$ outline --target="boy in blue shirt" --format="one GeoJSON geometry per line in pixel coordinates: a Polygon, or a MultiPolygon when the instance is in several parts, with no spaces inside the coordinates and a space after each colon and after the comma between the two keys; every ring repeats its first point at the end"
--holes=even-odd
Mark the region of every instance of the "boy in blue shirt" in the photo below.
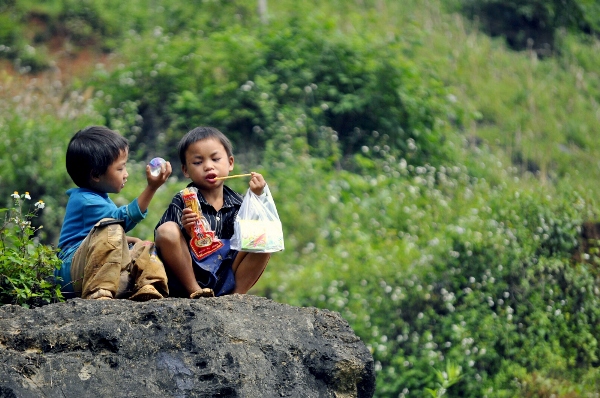
{"type": "Polygon", "coordinates": [[[66,297],[78,296],[87,299],[97,299],[128,298],[139,301],[164,298],[168,295],[167,277],[163,265],[155,254],[154,244],[124,235],[145,218],[149,204],[156,191],[167,179],[172,172],[169,162],[162,166],[161,172],[157,177],[152,176],[148,165],[146,169],[147,186],[139,196],[126,206],[117,207],[107,193],[119,193],[125,185],[128,175],[126,168],[129,146],[126,139],[110,129],[100,126],[91,126],[77,132],[69,142],[66,155],[66,168],[73,182],[79,187],[67,190],[69,198],[58,244],[60,251],[58,256],[63,262],[61,268],[54,273],[59,278],[66,297]]]}
{"type": "MultiPolygon", "coordinates": [[[[230,249],[229,241],[234,232],[234,222],[242,203],[242,196],[223,184],[223,180],[216,178],[226,176],[233,170],[234,162],[231,143],[225,135],[214,127],[197,127],[186,134],[179,143],[178,148],[183,174],[192,181],[186,187],[196,192],[202,214],[219,241],[213,248],[207,247],[207,253],[199,258],[189,245],[199,215],[185,205],[185,200],[181,192],[176,194],[155,229],[155,241],[158,252],[165,265],[169,279],[170,296],[195,298],[218,296],[234,293],[244,294],[259,280],[270,258],[270,253],[258,253],[240,252],[230,249]]],[[[261,174],[252,172],[248,187],[257,195],[262,195],[266,182],[261,174]]]]}

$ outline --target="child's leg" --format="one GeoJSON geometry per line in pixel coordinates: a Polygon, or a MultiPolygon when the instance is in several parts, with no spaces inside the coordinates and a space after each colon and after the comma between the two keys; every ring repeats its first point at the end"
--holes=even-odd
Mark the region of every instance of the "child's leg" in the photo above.
{"type": "MultiPolygon", "coordinates": [[[[140,292],[144,287],[148,287],[144,297],[155,298],[167,297],[169,292],[167,284],[167,277],[164,266],[156,254],[154,243],[147,241],[142,241],[135,244],[130,251],[132,262],[129,268],[130,276],[134,281],[134,292],[140,292]],[[150,291],[154,293],[154,297],[151,297],[150,291]]],[[[132,299],[137,298],[136,294],[133,294],[132,299]]],[[[141,302],[146,300],[139,299],[141,302]]]]}
{"type": "Polygon", "coordinates": [[[166,222],[158,227],[155,234],[155,243],[164,264],[178,280],[186,291],[190,295],[201,290],[201,288],[197,282],[192,266],[192,261],[187,242],[183,236],[178,225],[174,222],[166,222]]]}
{"type": "Polygon", "coordinates": [[[101,223],[108,220],[103,218],[92,230],[74,254],[71,269],[71,274],[74,285],[74,289],[77,294],[81,292],[81,297],[85,299],[94,298],[114,298],[118,289],[121,272],[130,261],[129,252],[123,228],[120,224],[111,224],[102,226],[101,223]]]}
{"type": "Polygon", "coordinates": [[[270,258],[270,253],[258,253],[238,252],[232,265],[232,269],[235,276],[235,281],[236,285],[233,293],[245,294],[254,286],[264,271],[270,258]]]}

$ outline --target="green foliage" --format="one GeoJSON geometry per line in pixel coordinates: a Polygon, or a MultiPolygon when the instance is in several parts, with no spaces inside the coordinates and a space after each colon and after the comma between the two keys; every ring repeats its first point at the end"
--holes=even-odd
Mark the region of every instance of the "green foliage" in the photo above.
{"type": "Polygon", "coordinates": [[[424,389],[430,393],[433,398],[436,398],[444,396],[449,388],[460,380],[461,376],[461,368],[449,361],[446,365],[445,371],[436,370],[436,374],[438,383],[438,387],[436,390],[430,389],[424,389]]]}
{"type": "MultiPolygon", "coordinates": [[[[330,21],[295,18],[288,22],[252,30],[235,26],[212,34],[194,33],[173,37],[158,29],[151,34],[129,36],[125,46],[130,62],[111,73],[99,71],[96,85],[103,87],[105,102],[102,111],[111,127],[122,129],[143,148],[151,141],[153,149],[175,158],[175,144],[184,132],[197,125],[213,125],[228,133],[240,154],[263,150],[266,142],[287,139],[291,131],[306,142],[310,155],[322,157],[333,156],[347,167],[361,168],[352,160],[357,152],[375,152],[375,156],[402,155],[413,165],[447,158],[449,154],[444,145],[447,128],[446,116],[455,112],[442,84],[433,77],[426,79],[415,65],[401,55],[402,44],[395,40],[376,43],[366,41],[359,35],[339,36],[330,21]],[[138,117],[126,121],[121,115],[130,115],[131,106],[138,108],[138,117]]],[[[148,150],[143,150],[143,157],[148,157],[148,150]]]]}
{"type": "Polygon", "coordinates": [[[520,1],[516,0],[507,1],[489,0],[455,0],[448,3],[458,4],[458,8],[471,19],[478,19],[481,23],[481,28],[486,32],[494,36],[504,36],[511,47],[520,50],[532,47],[545,54],[554,47],[556,33],[561,28],[567,28],[574,31],[580,31],[588,33],[600,32],[600,6],[597,1],[581,0],[555,0],[551,1],[537,0],[520,1]]]}
{"type": "Polygon", "coordinates": [[[48,59],[44,56],[45,48],[51,45],[53,40],[64,41],[66,50],[74,54],[90,46],[103,51],[111,51],[118,47],[128,32],[149,32],[159,27],[167,33],[179,33],[186,30],[204,29],[208,31],[221,29],[234,22],[246,21],[251,22],[254,8],[242,1],[197,1],[183,2],[157,1],[150,3],[144,0],[133,0],[125,2],[116,0],[49,0],[43,1],[23,0],[18,2],[10,1],[0,3],[0,44],[5,46],[0,52],[0,58],[12,59],[21,72],[36,72],[49,66],[48,59]]]}
{"type": "MultiPolygon", "coordinates": [[[[445,392],[449,396],[516,396],[521,388],[514,379],[524,380],[522,369],[536,369],[539,375],[567,388],[576,388],[579,372],[596,366],[600,352],[597,343],[600,292],[597,287],[600,275],[593,263],[573,264],[571,254],[577,244],[578,226],[588,215],[587,205],[578,194],[527,189],[528,181],[507,184],[508,174],[500,185],[492,185],[484,179],[472,177],[465,167],[449,165],[438,168],[406,166],[406,162],[377,168],[377,174],[362,178],[346,172],[323,173],[332,166],[302,157],[283,147],[280,153],[288,153],[301,167],[286,166],[280,159],[269,176],[276,180],[275,194],[289,199],[277,202],[278,210],[283,214],[286,248],[277,270],[267,269],[265,293],[272,298],[296,305],[321,307],[339,311],[373,351],[378,371],[377,397],[416,396],[428,389],[439,392],[439,381],[432,369],[450,361],[463,369],[461,379],[445,392]]],[[[483,152],[476,160],[489,167],[499,161],[483,152]]]]}
{"type": "Polygon", "coordinates": [[[15,190],[22,192],[29,191],[33,197],[44,197],[49,208],[42,214],[40,220],[46,227],[39,232],[43,241],[57,243],[67,198],[64,191],[73,185],[66,171],[65,164],[65,154],[67,145],[72,135],[81,128],[93,124],[102,124],[102,120],[91,106],[92,100],[77,92],[63,86],[57,78],[41,79],[44,89],[42,96],[35,85],[25,85],[9,79],[0,82],[0,90],[4,98],[0,101],[0,152],[4,154],[0,159],[0,197],[8,197],[15,190]]]}
{"type": "Polygon", "coordinates": [[[20,73],[37,72],[47,67],[48,63],[47,55],[44,48],[31,45],[23,35],[24,27],[17,21],[12,13],[4,11],[0,7],[0,57],[14,61],[14,66],[20,73]]]}
{"type": "MultiPolygon", "coordinates": [[[[588,7],[585,16],[591,27],[597,2],[504,2],[520,19],[544,18],[554,23],[551,33],[561,52],[540,60],[534,52],[510,52],[503,43],[473,31],[461,16],[441,13],[440,1],[270,2],[269,24],[258,24],[254,1],[152,2],[81,1],[19,1],[21,15],[43,15],[48,22],[39,34],[41,42],[48,26],[69,25],[68,41],[115,50],[107,62],[98,65],[93,76],[79,76],[68,88],[51,79],[17,89],[4,74],[0,109],[0,185],[43,194],[55,211],[44,213],[44,232],[59,227],[66,188],[72,186],[62,166],[66,144],[72,133],[88,124],[108,124],[131,140],[130,181],[114,203],[126,204],[144,189],[144,164],[156,154],[167,158],[178,170],[175,142],[196,124],[216,125],[235,141],[236,172],[261,171],[272,190],[284,227],[286,251],[275,254],[254,292],[291,305],[312,306],[339,311],[370,349],[376,361],[377,397],[445,396],[590,396],[599,390],[599,244],[595,243],[576,260],[580,224],[597,218],[598,185],[588,183],[600,179],[596,142],[600,97],[598,40],[554,28],[568,25],[573,14],[556,14],[560,7],[588,7]]],[[[132,232],[141,238],[152,239],[153,227],[174,193],[186,184],[177,173],[154,197],[148,217],[132,232]]],[[[2,31],[12,41],[25,16],[2,31]]],[[[240,180],[227,183],[243,194],[248,187],[240,180]]],[[[459,2],[481,6],[498,2],[459,2]]],[[[58,233],[39,237],[51,242],[58,233]]]]}
{"type": "Polygon", "coordinates": [[[599,155],[594,144],[599,106],[597,101],[600,91],[594,68],[600,58],[596,45],[569,33],[561,37],[561,54],[554,58],[539,59],[532,53],[517,53],[507,50],[502,42],[470,31],[463,19],[440,19],[440,31],[429,32],[425,39],[431,47],[415,48],[415,57],[439,65],[437,69],[442,80],[450,86],[449,90],[464,108],[464,132],[469,138],[468,144],[476,150],[487,147],[509,158],[521,172],[534,174],[544,183],[561,184],[568,180],[568,185],[589,197],[597,197],[596,187],[588,182],[600,178],[600,171],[595,160],[599,155]]]}
{"type": "Polygon", "coordinates": [[[42,200],[36,202],[33,209],[24,208],[25,202],[31,200],[29,192],[19,195],[16,191],[12,195],[14,203],[13,207],[6,209],[0,209],[3,214],[3,221],[0,227],[0,304],[17,304],[25,307],[38,306],[63,300],[60,286],[55,284],[53,273],[55,269],[59,268],[61,263],[56,255],[57,251],[50,246],[40,244],[34,236],[43,226],[34,227],[31,222],[46,205],[42,200]]]}

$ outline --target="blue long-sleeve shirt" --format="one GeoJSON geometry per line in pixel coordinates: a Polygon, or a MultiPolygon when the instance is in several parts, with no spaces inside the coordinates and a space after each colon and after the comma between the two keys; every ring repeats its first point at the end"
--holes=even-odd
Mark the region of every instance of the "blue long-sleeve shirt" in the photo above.
{"type": "Polygon", "coordinates": [[[84,188],[73,188],[66,192],[69,197],[59,239],[58,247],[60,251],[58,256],[63,262],[60,270],[55,270],[55,276],[59,276],[63,279],[59,282],[64,287],[63,291],[72,291],[70,271],[72,258],[77,249],[97,222],[104,218],[113,218],[125,221],[125,233],[131,230],[146,217],[147,211],[141,212],[136,198],[126,206],[117,207],[107,194],[84,188]]]}

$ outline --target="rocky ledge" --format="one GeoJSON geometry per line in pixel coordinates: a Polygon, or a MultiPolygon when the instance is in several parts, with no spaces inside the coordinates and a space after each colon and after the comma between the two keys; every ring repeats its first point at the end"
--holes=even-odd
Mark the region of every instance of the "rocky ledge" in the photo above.
{"type": "Polygon", "coordinates": [[[0,397],[265,397],[372,397],[375,389],[374,359],[368,349],[338,313],[314,308],[298,308],[251,295],[233,295],[199,300],[175,299],[155,300],[143,303],[121,300],[94,301],[77,299],[33,309],[8,305],[0,307],[0,397]]]}

